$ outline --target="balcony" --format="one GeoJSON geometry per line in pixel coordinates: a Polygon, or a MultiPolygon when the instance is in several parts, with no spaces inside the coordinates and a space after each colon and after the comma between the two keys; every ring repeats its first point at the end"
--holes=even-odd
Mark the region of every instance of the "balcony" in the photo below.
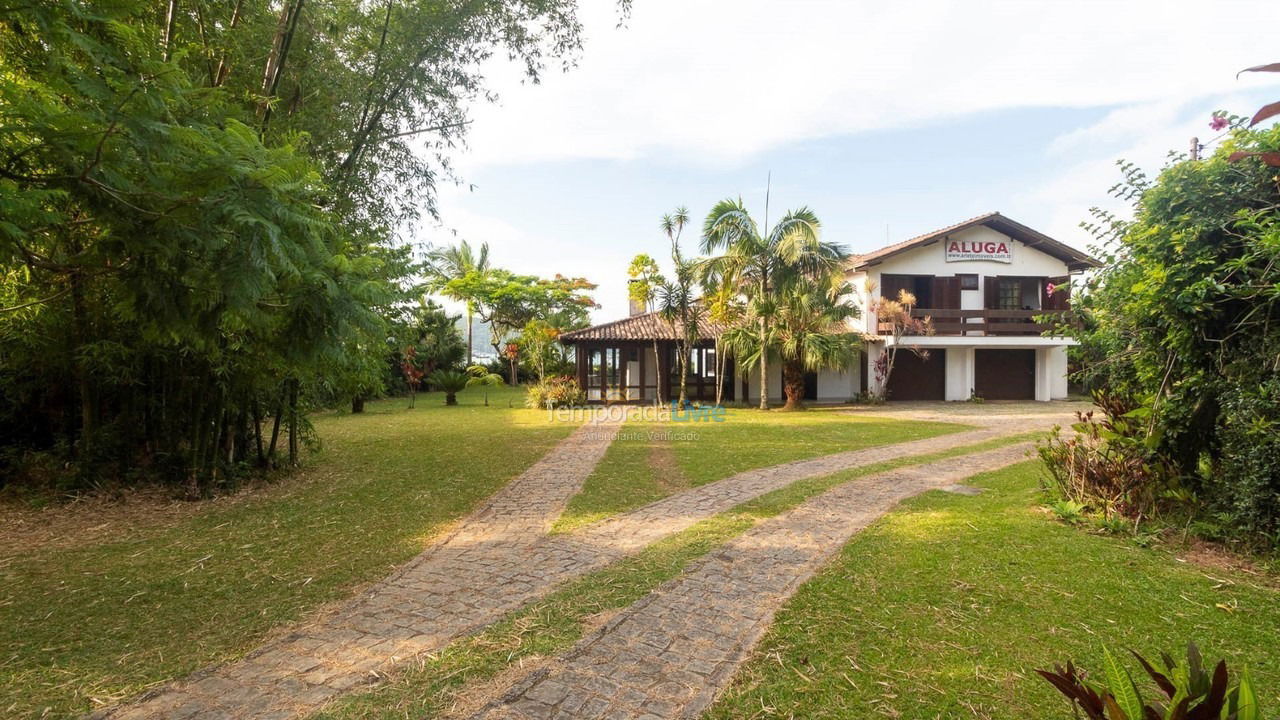
{"type": "MultiPolygon", "coordinates": [[[[1062,312],[1053,310],[1008,310],[980,309],[974,310],[928,309],[916,308],[911,315],[917,318],[931,317],[936,335],[941,336],[1038,336],[1054,328],[1053,324],[1037,322],[1037,318],[1062,312]]],[[[891,326],[887,323],[879,323],[878,333],[882,335],[891,334],[891,326]]]]}

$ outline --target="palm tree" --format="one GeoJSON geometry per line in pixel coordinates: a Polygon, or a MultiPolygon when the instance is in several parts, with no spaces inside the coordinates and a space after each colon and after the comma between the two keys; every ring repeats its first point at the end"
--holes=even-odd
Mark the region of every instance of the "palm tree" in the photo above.
{"type": "MultiPolygon", "coordinates": [[[[466,240],[461,240],[458,245],[432,249],[427,255],[428,271],[433,278],[432,287],[442,290],[449,281],[461,278],[472,272],[485,273],[489,268],[489,247],[486,241],[475,252],[466,240]]],[[[446,290],[446,295],[457,301],[465,302],[467,326],[467,365],[473,362],[473,319],[476,308],[474,298],[450,295],[446,290]]]]}
{"type": "Polygon", "coordinates": [[[699,320],[704,310],[696,298],[695,278],[699,270],[697,263],[683,257],[679,243],[682,232],[689,220],[687,208],[681,207],[672,214],[665,215],[661,222],[661,228],[671,244],[671,254],[676,278],[670,282],[662,282],[657,289],[659,313],[672,329],[677,338],[676,351],[679,374],[678,404],[682,408],[688,404],[687,395],[688,366],[691,353],[697,341],[699,320]]]}
{"type": "Polygon", "coordinates": [[[848,326],[850,321],[860,316],[860,310],[852,301],[853,286],[843,279],[843,273],[837,272],[826,278],[802,278],[788,286],[779,299],[775,326],[777,347],[783,363],[783,389],[786,397],[785,410],[797,410],[803,408],[804,372],[844,367],[859,343],[848,326]]]}
{"type": "Polygon", "coordinates": [[[760,409],[768,410],[767,371],[769,353],[774,347],[773,323],[783,297],[791,284],[807,279],[829,277],[840,269],[848,255],[841,245],[820,241],[820,221],[808,207],[790,211],[763,235],[741,200],[725,199],[715,205],[708,216],[703,227],[702,252],[712,256],[702,263],[703,271],[737,287],[747,299],[747,312],[754,325],[756,351],[753,363],[744,362],[744,367],[758,362],[760,369],[760,409]]]}

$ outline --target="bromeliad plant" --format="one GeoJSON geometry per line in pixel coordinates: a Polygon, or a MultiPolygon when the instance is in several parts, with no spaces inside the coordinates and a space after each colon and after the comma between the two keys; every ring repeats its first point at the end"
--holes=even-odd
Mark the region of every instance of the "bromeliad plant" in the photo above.
{"type": "Polygon", "coordinates": [[[1186,665],[1179,665],[1168,655],[1162,652],[1159,668],[1134,651],[1134,656],[1165,697],[1147,704],[1129,671],[1104,647],[1106,684],[1091,683],[1069,660],[1065,668],[1056,665],[1053,671],[1035,670],[1070,700],[1076,717],[1082,713],[1091,720],[1259,720],[1261,716],[1256,695],[1247,667],[1235,688],[1228,688],[1229,678],[1225,661],[1219,661],[1211,674],[1205,671],[1201,655],[1195,643],[1188,643],[1186,665]]]}

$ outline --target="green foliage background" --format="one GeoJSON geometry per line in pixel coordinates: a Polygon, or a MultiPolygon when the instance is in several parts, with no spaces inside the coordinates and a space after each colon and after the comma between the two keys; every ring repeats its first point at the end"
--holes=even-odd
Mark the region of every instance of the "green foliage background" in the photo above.
{"type": "Polygon", "coordinates": [[[1280,533],[1280,172],[1255,157],[1231,158],[1232,153],[1280,150],[1280,127],[1258,130],[1238,129],[1206,160],[1175,158],[1153,182],[1132,166],[1125,166],[1126,179],[1115,191],[1134,202],[1134,220],[1124,221],[1102,212],[1094,229],[1110,252],[1077,306],[1084,328],[1079,359],[1087,384],[1136,405],[1129,422],[1141,424],[1145,460],[1165,477],[1164,497],[1191,501],[1204,535],[1246,538],[1277,544],[1280,533]]]}
{"type": "Polygon", "coordinates": [[[146,475],[184,482],[192,495],[229,482],[252,468],[271,466],[286,444],[292,461],[306,435],[306,407],[381,393],[388,381],[388,342],[407,332],[400,307],[421,291],[413,282],[419,268],[398,233],[435,211],[433,185],[450,171],[443,152],[460,141],[469,103],[487,98],[479,65],[498,51],[523,64],[535,79],[550,59],[571,60],[581,33],[573,0],[511,0],[500,2],[309,0],[53,0],[0,7],[0,446],[0,478],[30,478],[37,457],[53,457],[73,471],[55,473],[59,486],[79,487],[146,475]]]}

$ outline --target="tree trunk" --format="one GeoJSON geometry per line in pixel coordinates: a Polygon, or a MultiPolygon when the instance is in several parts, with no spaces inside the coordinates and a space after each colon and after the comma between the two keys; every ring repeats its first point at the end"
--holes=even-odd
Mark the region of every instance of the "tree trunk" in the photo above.
{"type": "Polygon", "coordinates": [[[446,392],[446,405],[452,406],[457,404],[457,400],[455,392],[446,392]]]}
{"type": "Polygon", "coordinates": [[[291,466],[296,466],[298,460],[299,440],[298,417],[298,381],[295,379],[290,381],[290,398],[289,402],[290,410],[289,444],[289,460],[291,466]]]}
{"type": "Polygon", "coordinates": [[[467,309],[467,366],[473,365],[473,312],[469,303],[467,309]]]}
{"type": "Polygon", "coordinates": [[[255,437],[258,465],[261,467],[267,464],[264,448],[261,427],[262,419],[259,401],[255,395],[252,403],[253,427],[255,437]]]}
{"type": "Polygon", "coordinates": [[[680,373],[679,404],[680,408],[684,408],[688,405],[687,390],[687,383],[688,361],[690,349],[685,346],[677,348],[680,353],[680,359],[679,363],[680,373]]]}
{"type": "Polygon", "coordinates": [[[759,410],[769,410],[768,400],[767,373],[768,358],[767,335],[767,320],[762,316],[760,320],[760,342],[761,346],[760,353],[760,399],[759,410]]]}
{"type": "Polygon", "coordinates": [[[803,402],[804,386],[804,366],[798,361],[785,361],[783,365],[783,387],[786,400],[783,410],[799,410],[804,408],[803,402]]]}
{"type": "Polygon", "coordinates": [[[283,415],[285,410],[286,388],[282,385],[280,397],[274,416],[270,442],[267,453],[267,461],[270,466],[274,467],[276,453],[283,415]]]}
{"type": "Polygon", "coordinates": [[[163,42],[163,60],[168,63],[171,60],[173,43],[178,11],[178,0],[169,0],[167,5],[166,20],[163,42]]]}
{"type": "Polygon", "coordinates": [[[357,394],[352,399],[352,414],[359,414],[364,412],[365,400],[364,396],[361,394],[357,394]]]}
{"type": "Polygon", "coordinates": [[[509,365],[510,369],[509,373],[510,377],[509,379],[510,385],[514,387],[518,385],[518,365],[517,360],[514,356],[509,359],[509,365]]]}

